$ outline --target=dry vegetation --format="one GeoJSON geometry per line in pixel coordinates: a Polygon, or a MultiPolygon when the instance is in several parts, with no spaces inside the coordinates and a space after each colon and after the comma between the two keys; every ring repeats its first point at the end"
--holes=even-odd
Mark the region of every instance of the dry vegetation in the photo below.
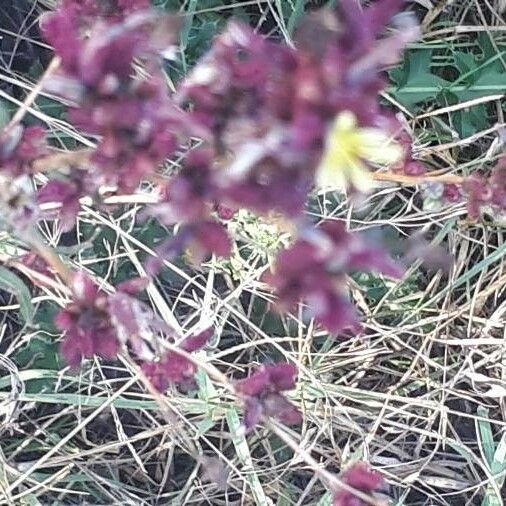
{"type": "MultiPolygon", "coordinates": [[[[232,223],[238,237],[248,237],[248,245],[236,250],[230,262],[215,262],[197,270],[182,263],[167,263],[164,273],[148,291],[149,301],[166,321],[188,331],[200,322],[213,321],[219,330],[198,360],[214,365],[229,378],[242,376],[256,363],[283,358],[301,365],[298,387],[291,397],[304,413],[304,424],[291,436],[327,470],[335,473],[348,461],[363,458],[387,477],[392,505],[501,505],[506,497],[503,486],[506,469],[506,313],[503,222],[492,216],[476,224],[466,221],[464,206],[431,209],[424,187],[402,188],[385,182],[358,211],[332,194],[316,196],[310,212],[316,217],[343,217],[353,229],[381,228],[397,238],[423,231],[432,243],[443,245],[454,257],[449,271],[429,269],[414,263],[399,283],[370,276],[357,276],[351,283],[353,298],[363,314],[367,335],[335,341],[302,320],[302,312],[282,318],[265,310],[270,297],[258,279],[271,255],[287,238],[276,226],[240,212],[232,223]]],[[[238,433],[240,408],[224,387],[200,370],[196,396],[170,391],[163,399],[165,413],[143,387],[129,363],[92,361],[78,371],[67,370],[57,358],[57,334],[50,323],[50,314],[67,299],[65,290],[56,283],[53,289],[32,290],[32,301],[38,308],[34,327],[20,325],[17,301],[4,294],[0,315],[0,504],[21,505],[97,504],[328,505],[331,497],[308,464],[269,429],[261,428],[245,438],[238,433]]],[[[500,148],[506,74],[506,27],[503,0],[420,0],[406,3],[422,19],[423,38],[406,57],[421,49],[429,51],[434,74],[452,82],[460,78],[450,63],[454,51],[479,55],[478,35],[490,41],[496,75],[480,74],[478,94],[456,93],[446,105],[429,90],[436,85],[424,71],[406,86],[429,88],[427,99],[406,106],[396,87],[384,97],[412,128],[419,157],[432,167],[460,175],[491,166],[500,148]],[[462,127],[478,102],[480,120],[462,127]]],[[[42,233],[72,265],[80,265],[102,279],[105,286],[138,272],[163,230],[151,223],[143,224],[136,220],[142,206],[127,204],[113,210],[82,209],[75,234],[62,235],[49,222],[41,226],[42,233]]],[[[180,1],[181,7],[201,29],[206,16],[249,12],[263,31],[289,37],[290,12],[300,8],[301,1],[241,2],[227,3],[180,1]]],[[[57,103],[41,97],[30,112],[49,128],[62,146],[83,146],[83,140],[61,117],[57,103]]],[[[35,84],[29,72],[12,67],[4,55],[0,69],[2,107],[16,104],[35,84]]],[[[5,234],[0,241],[3,256],[16,253],[20,246],[5,234]]],[[[30,17],[16,31],[31,40],[30,17]]],[[[33,4],[34,14],[42,8],[43,1],[33,4]]],[[[1,28],[4,37],[12,28],[1,28]]]]}

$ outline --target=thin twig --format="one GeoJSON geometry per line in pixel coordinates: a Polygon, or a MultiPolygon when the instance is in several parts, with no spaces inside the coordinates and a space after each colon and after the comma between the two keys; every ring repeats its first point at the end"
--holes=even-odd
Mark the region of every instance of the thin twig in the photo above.
{"type": "Polygon", "coordinates": [[[54,250],[49,246],[37,239],[37,234],[33,234],[33,236],[28,237],[24,236],[22,237],[37,254],[46,261],[46,262],[60,277],[69,287],[71,283],[71,271],[62,261],[54,250]]]}
{"type": "Polygon", "coordinates": [[[47,172],[65,167],[75,166],[78,167],[88,164],[93,150],[86,148],[81,150],[69,151],[51,150],[49,154],[42,157],[34,161],[31,166],[32,173],[47,172]]]}
{"type": "Polygon", "coordinates": [[[373,180],[377,181],[398,183],[399,184],[407,186],[415,186],[421,184],[434,182],[448,184],[462,184],[464,180],[464,177],[451,174],[439,174],[435,175],[428,173],[418,176],[411,176],[394,172],[373,172],[371,175],[373,180]]]}
{"type": "Polygon", "coordinates": [[[363,492],[352,487],[344,482],[321,466],[314,458],[293,439],[283,430],[273,423],[267,420],[267,427],[273,432],[288,446],[310,466],[313,470],[322,480],[326,481],[329,487],[335,490],[342,489],[352,494],[366,503],[375,506],[385,506],[384,502],[373,498],[363,492]]]}
{"type": "Polygon", "coordinates": [[[18,123],[22,120],[24,116],[36,99],[42,89],[44,82],[50,75],[56,71],[60,64],[60,57],[54,57],[49,64],[42,76],[25,99],[22,104],[17,110],[5,128],[6,133],[10,130],[18,123]]]}

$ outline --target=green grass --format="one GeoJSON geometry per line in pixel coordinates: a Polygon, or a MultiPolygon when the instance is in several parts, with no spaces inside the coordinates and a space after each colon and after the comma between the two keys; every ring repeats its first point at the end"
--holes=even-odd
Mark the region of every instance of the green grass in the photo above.
{"type": "MultiPolygon", "coordinates": [[[[455,257],[450,273],[428,272],[416,263],[398,284],[373,276],[356,277],[351,284],[351,295],[363,315],[368,336],[336,341],[302,321],[302,312],[281,317],[266,310],[270,296],[258,280],[270,255],[287,239],[270,224],[242,212],[231,225],[250,244],[235,251],[231,261],[210,263],[198,271],[180,262],[168,263],[146,299],[166,321],[187,330],[199,321],[214,320],[218,331],[209,350],[198,357],[231,377],[244,373],[254,364],[283,358],[300,364],[300,382],[291,397],[304,413],[303,427],[292,435],[323,466],[336,474],[344,464],[363,457],[389,481],[392,506],[464,505],[497,506],[503,503],[506,466],[506,384],[504,235],[500,220],[493,216],[479,223],[467,222],[462,205],[433,210],[422,188],[402,189],[386,185],[369,197],[364,211],[355,210],[337,195],[319,195],[309,210],[314,218],[337,217],[346,219],[354,230],[378,226],[401,238],[423,229],[432,242],[444,245],[455,257]]],[[[261,428],[246,437],[238,432],[239,407],[230,394],[200,369],[197,392],[185,396],[171,390],[165,397],[169,412],[163,415],[127,363],[90,362],[77,372],[66,369],[56,354],[58,335],[50,317],[67,296],[61,287],[28,293],[27,281],[1,272],[0,285],[6,292],[0,314],[0,504],[25,505],[109,504],[234,504],[287,506],[331,504],[329,494],[312,470],[273,433],[261,428]],[[195,455],[216,456],[230,474],[225,491],[205,479],[204,465],[195,455]]],[[[423,38],[407,50],[403,63],[389,72],[391,83],[383,99],[413,130],[417,155],[432,168],[463,174],[491,167],[499,149],[499,125],[503,125],[506,83],[506,30],[500,2],[441,1],[428,10],[418,2],[406,2],[423,22],[423,38]]],[[[77,247],[70,247],[50,223],[41,224],[41,232],[73,266],[85,266],[110,285],[142,271],[142,265],[165,230],[137,223],[138,206],[126,205],[111,213],[83,208],[79,220],[77,247]]],[[[212,36],[234,14],[272,37],[289,39],[305,4],[300,0],[240,2],[180,0],[155,3],[164,8],[181,11],[185,17],[179,61],[166,70],[173,79],[178,80],[207,48],[212,36]]],[[[64,146],[79,146],[85,140],[62,118],[59,104],[39,97],[33,112],[64,146]]],[[[33,81],[0,66],[0,75],[19,81],[20,89],[31,88],[33,81]]],[[[18,245],[2,235],[2,255],[9,255],[18,245]]],[[[18,99],[4,92],[1,101],[14,107],[18,99]]]]}

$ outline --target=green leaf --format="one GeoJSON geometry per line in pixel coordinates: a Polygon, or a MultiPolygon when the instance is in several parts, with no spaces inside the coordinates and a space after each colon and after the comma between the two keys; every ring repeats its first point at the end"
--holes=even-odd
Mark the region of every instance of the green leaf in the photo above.
{"type": "Polygon", "coordinates": [[[476,413],[482,418],[476,421],[479,440],[481,450],[491,474],[498,488],[496,489],[490,482],[486,490],[481,506],[502,506],[503,503],[501,498],[497,496],[497,490],[502,490],[506,475],[506,434],[503,435],[496,448],[491,425],[486,419],[489,415],[489,410],[480,406],[476,413]]]}
{"type": "Polygon", "coordinates": [[[22,279],[6,267],[0,266],[0,288],[16,296],[20,305],[20,313],[23,319],[26,323],[30,323],[34,314],[34,306],[31,301],[31,296],[30,291],[27,286],[22,280],[22,279]]]}
{"type": "Polygon", "coordinates": [[[479,437],[480,447],[487,463],[489,467],[492,465],[494,459],[495,447],[492,430],[491,424],[486,420],[489,416],[489,410],[480,406],[478,407],[477,414],[483,419],[477,419],[476,423],[479,437]]]}
{"type": "Polygon", "coordinates": [[[2,98],[0,98],[0,129],[1,129],[7,125],[10,119],[10,110],[9,103],[5,100],[2,98]]]}
{"type": "Polygon", "coordinates": [[[454,128],[457,130],[461,138],[468,137],[481,130],[485,130],[489,126],[487,110],[485,104],[480,104],[470,108],[457,111],[452,114],[452,120],[454,128]]]}
{"type": "Polygon", "coordinates": [[[243,467],[245,478],[250,488],[253,499],[257,506],[268,506],[272,505],[272,501],[266,496],[253,464],[253,460],[250,451],[249,446],[244,434],[236,408],[231,408],[226,411],[226,418],[229,429],[232,436],[232,441],[236,451],[237,456],[243,467]]]}
{"type": "Polygon", "coordinates": [[[331,506],[332,502],[332,495],[330,492],[326,492],[322,498],[318,501],[317,506],[331,506]]]}
{"type": "Polygon", "coordinates": [[[397,84],[397,88],[390,90],[394,97],[406,107],[412,107],[421,102],[432,99],[442,91],[449,83],[445,80],[431,72],[432,51],[428,49],[412,50],[407,52],[402,66],[390,72],[391,79],[397,84]]]}

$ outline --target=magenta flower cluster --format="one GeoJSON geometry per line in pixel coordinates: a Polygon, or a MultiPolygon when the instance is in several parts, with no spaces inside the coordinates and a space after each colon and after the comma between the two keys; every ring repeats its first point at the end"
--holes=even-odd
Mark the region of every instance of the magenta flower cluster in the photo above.
{"type": "Polygon", "coordinates": [[[45,16],[41,23],[42,33],[53,46],[56,53],[61,59],[59,74],[51,79],[47,85],[52,90],[75,104],[68,112],[69,119],[84,132],[94,136],[98,139],[98,144],[93,153],[89,170],[93,172],[95,185],[86,189],[90,194],[102,184],[117,186],[120,192],[132,193],[142,180],[151,176],[159,164],[173,154],[179,144],[181,134],[185,131],[183,114],[170,99],[160,71],[153,63],[154,55],[174,43],[176,34],[167,27],[167,33],[160,34],[162,30],[153,28],[158,23],[155,14],[149,11],[141,11],[114,23],[98,20],[89,29],[90,33],[85,36],[80,33],[80,10],[72,8],[73,4],[45,16]],[[146,77],[135,75],[133,65],[136,58],[150,62],[150,75],[146,77]]]}
{"type": "Polygon", "coordinates": [[[300,300],[305,300],[310,316],[330,332],[336,334],[344,330],[358,331],[360,328],[358,316],[345,291],[347,274],[356,271],[376,271],[392,277],[401,277],[403,270],[394,262],[375,244],[368,244],[360,235],[347,233],[343,221],[327,221],[317,228],[308,230],[290,247],[279,254],[272,272],[268,273],[264,278],[276,291],[282,308],[288,310],[293,309],[300,300]]]}
{"type": "MultiPolygon", "coordinates": [[[[96,144],[87,162],[68,167],[36,192],[38,203],[58,202],[61,228],[71,230],[84,195],[98,200],[101,186],[114,187],[118,193],[133,194],[146,179],[158,184],[159,202],[145,212],[167,225],[178,225],[178,234],[158,248],[159,258],[167,259],[189,250],[193,262],[201,263],[211,255],[228,257],[233,247],[226,223],[241,208],[290,220],[296,233],[290,246],[279,253],[263,280],[276,292],[278,308],[290,311],[303,302],[306,315],[333,335],[360,331],[359,316],[347,295],[347,276],[356,271],[373,271],[396,278],[404,272],[379,246],[347,230],[343,221],[329,220],[314,226],[304,216],[304,207],[318,177],[317,172],[337,117],[345,120],[341,126],[350,140],[382,130],[397,141],[403,153],[395,169],[418,177],[425,168],[414,160],[410,140],[395,117],[380,106],[379,96],[385,85],[383,69],[395,62],[416,31],[407,17],[397,17],[404,0],[378,0],[363,9],[356,0],[341,0],[334,9],[306,14],[295,33],[293,46],[270,41],[241,22],[231,21],[171,97],[161,64],[177,43],[179,19],[149,9],[149,0],[62,0],[55,11],[43,16],[40,31],[53,48],[59,62],[58,71],[43,85],[68,102],[68,119],[96,144]],[[182,158],[179,171],[161,185],[156,173],[162,164],[176,155],[182,158]],[[385,29],[392,20],[396,30],[388,36],[385,29]]],[[[94,356],[113,360],[123,348],[131,351],[154,388],[162,392],[174,384],[185,390],[194,387],[198,361],[191,354],[204,348],[214,331],[210,328],[165,347],[158,340],[159,335],[175,337],[173,332],[138,296],[149,280],[133,278],[110,291],[100,288],[83,272],[75,272],[69,281],[72,300],[55,315],[55,326],[64,334],[60,351],[71,368],[94,356]]],[[[234,382],[234,391],[243,403],[243,423],[247,432],[270,417],[288,425],[301,423],[301,413],[285,394],[296,387],[297,368],[288,362],[260,366],[248,377],[234,382]]],[[[0,134],[0,166],[3,176],[16,177],[30,172],[34,161],[48,153],[42,128],[16,126],[0,134]]],[[[484,206],[506,210],[506,159],[501,160],[489,178],[472,174],[461,186],[446,185],[443,197],[452,202],[467,197],[470,216],[476,216],[484,206]]],[[[342,472],[342,482],[372,497],[384,481],[364,464],[357,464],[342,472]]],[[[364,502],[342,488],[334,492],[333,506],[361,506],[364,502]]],[[[40,271],[39,258],[26,257],[25,262],[40,271]]],[[[360,164],[373,170],[372,160],[359,160],[360,164]]],[[[151,275],[160,265],[145,265],[151,275]]],[[[352,177],[348,189],[357,191],[352,177]]]]}
{"type": "Polygon", "coordinates": [[[72,301],[55,315],[55,326],[65,334],[60,349],[62,356],[69,365],[74,367],[80,364],[83,358],[91,358],[95,355],[108,359],[115,358],[122,343],[127,344],[129,338],[138,339],[139,318],[135,318],[140,303],[130,295],[145,288],[146,280],[136,278],[118,286],[116,294],[108,294],[100,290],[84,272],[78,270],[73,276],[71,282],[72,301]],[[127,333],[123,332],[125,328],[129,329],[127,333]],[[130,321],[134,324],[129,325],[130,321]]]}
{"type": "Polygon", "coordinates": [[[504,213],[506,210],[506,156],[500,158],[488,177],[477,174],[472,174],[466,179],[462,185],[462,189],[465,194],[470,217],[475,218],[479,216],[480,210],[484,207],[490,207],[494,210],[504,213]]]}
{"type": "Polygon", "coordinates": [[[293,364],[283,363],[268,365],[263,365],[250,376],[235,383],[235,392],[243,399],[244,407],[244,418],[243,423],[246,430],[250,430],[262,421],[264,417],[274,417],[286,425],[299,424],[302,420],[301,413],[282,393],[294,389],[297,375],[297,369],[293,364]]]}
{"type": "MultiPolygon", "coordinates": [[[[304,204],[314,183],[328,130],[340,112],[352,113],[358,128],[382,128],[397,136],[402,132],[395,118],[379,106],[378,96],[385,83],[380,70],[395,61],[407,39],[400,27],[393,35],[384,36],[384,27],[401,8],[402,0],[380,0],[362,10],[354,0],[342,0],[336,9],[308,14],[295,32],[295,47],[272,42],[238,21],[232,21],[171,97],[168,92],[161,69],[162,55],[177,42],[177,19],[149,10],[147,0],[84,0],[63,0],[55,11],[42,17],[41,31],[59,59],[59,70],[44,85],[70,102],[68,119],[97,142],[87,163],[71,167],[38,190],[38,203],[59,202],[62,229],[72,229],[81,196],[97,197],[100,186],[115,186],[118,192],[131,193],[145,180],[155,177],[158,166],[177,152],[184,153],[181,169],[159,190],[159,203],[147,211],[166,225],[179,224],[179,233],[159,248],[160,258],[168,258],[188,249],[197,264],[211,255],[229,256],[232,242],[225,225],[236,209],[245,208],[261,213],[280,213],[294,222],[299,233],[290,248],[280,253],[267,280],[278,296],[280,308],[291,309],[301,300],[307,305],[307,314],[332,333],[358,329],[358,318],[346,295],[346,277],[352,270],[373,270],[396,277],[402,272],[379,248],[346,231],[341,222],[327,222],[316,228],[303,219],[304,204]],[[202,146],[191,148],[194,137],[202,138],[202,146]]],[[[94,355],[112,359],[122,346],[129,345],[142,358],[145,354],[145,313],[130,287],[120,286],[112,296],[101,291],[81,272],[72,280],[73,301],[57,315],[56,324],[65,334],[61,352],[71,366],[94,355]]],[[[272,398],[283,408],[277,415],[282,421],[296,420],[280,392],[292,383],[278,380],[277,369],[266,368],[236,387],[240,390],[250,384],[264,384],[246,400],[251,427],[261,414],[273,415],[272,398]]],[[[18,128],[0,140],[2,168],[15,176],[28,168],[34,159],[44,153],[43,132],[38,127],[18,128]]],[[[162,391],[170,382],[185,383],[194,373],[193,365],[174,351],[143,365],[145,372],[162,391]]],[[[181,349],[188,352],[198,349],[184,342],[181,349]]],[[[406,161],[412,155],[404,138],[406,161]]],[[[153,274],[157,265],[145,266],[153,274]]]]}
{"type": "Polygon", "coordinates": [[[0,133],[0,171],[7,173],[11,176],[16,177],[25,174],[31,170],[31,164],[37,159],[46,154],[47,148],[44,129],[41,127],[35,126],[24,128],[19,125],[17,125],[0,133]]]}
{"type": "MultiPolygon", "coordinates": [[[[366,463],[362,462],[358,462],[345,469],[340,476],[341,481],[347,485],[367,495],[372,501],[374,492],[381,490],[384,485],[383,477],[378,473],[370,469],[366,463]]],[[[368,503],[356,497],[353,493],[343,489],[338,489],[333,496],[333,506],[367,506],[368,503]]],[[[379,504],[376,500],[373,504],[379,504]]]]}
{"type": "MultiPolygon", "coordinates": [[[[158,332],[171,333],[171,329],[153,313],[151,309],[134,296],[146,288],[148,282],[147,278],[134,278],[118,285],[115,292],[109,294],[100,290],[84,272],[75,272],[71,281],[72,301],[57,313],[55,320],[56,327],[65,334],[60,346],[60,351],[67,364],[75,368],[85,358],[91,358],[96,355],[108,359],[114,359],[122,346],[127,346],[134,351],[139,358],[152,355],[145,337],[158,332]]],[[[158,390],[164,391],[172,384],[188,388],[192,385],[196,367],[188,358],[179,354],[174,350],[162,354],[160,360],[148,359],[143,360],[141,366],[144,373],[158,390]]],[[[211,328],[190,336],[180,342],[179,349],[188,353],[196,351],[204,346],[213,333],[211,328]]]]}
{"type": "MultiPolygon", "coordinates": [[[[147,361],[142,364],[142,370],[156,389],[162,392],[166,390],[172,383],[180,386],[184,389],[188,389],[194,386],[194,376],[197,370],[196,364],[176,351],[168,351],[157,361],[147,361]]],[[[207,329],[199,333],[188,337],[180,343],[179,348],[181,351],[189,353],[199,350],[205,346],[213,333],[213,329],[207,329]]]]}
{"type": "MultiPolygon", "coordinates": [[[[382,69],[396,61],[406,43],[413,37],[414,29],[406,17],[397,17],[403,0],[379,0],[362,9],[356,0],[341,0],[335,9],[305,15],[295,33],[293,46],[271,41],[241,22],[233,21],[214,40],[208,53],[200,60],[170,96],[160,64],[177,42],[178,19],[150,10],[148,0],[63,0],[55,11],[44,15],[40,28],[59,60],[59,69],[44,85],[69,103],[68,118],[97,145],[86,163],[70,167],[37,191],[38,203],[58,202],[61,228],[71,230],[83,196],[97,197],[99,188],[106,185],[121,193],[133,193],[144,180],[155,181],[159,166],[175,155],[182,155],[181,169],[164,184],[159,184],[159,203],[146,211],[166,225],[179,225],[178,234],[157,251],[165,259],[190,249],[193,262],[200,263],[212,254],[227,257],[233,244],[225,224],[239,207],[267,215],[274,213],[292,221],[297,232],[290,246],[279,253],[264,281],[275,291],[280,309],[292,310],[302,301],[307,315],[332,334],[359,330],[359,318],[347,294],[347,278],[353,271],[375,271],[391,277],[402,276],[402,269],[377,245],[347,231],[343,221],[329,221],[313,226],[304,217],[304,206],[315,183],[329,132],[340,114],[359,132],[383,131],[396,140],[404,153],[397,168],[409,175],[421,175],[425,169],[414,160],[410,140],[395,117],[380,106],[379,95],[385,85],[382,69]],[[386,36],[385,27],[393,20],[396,30],[386,36]]],[[[57,313],[55,324],[64,334],[60,352],[71,367],[95,355],[112,360],[124,346],[133,351],[154,387],[163,392],[172,384],[191,388],[197,364],[189,355],[205,346],[213,330],[193,335],[166,350],[155,345],[157,334],[174,335],[137,297],[147,280],[132,280],[117,287],[113,294],[99,289],[83,272],[77,272],[70,281],[71,302],[57,313]]],[[[268,416],[287,424],[299,423],[302,415],[284,394],[295,387],[297,369],[291,364],[263,365],[249,377],[235,382],[235,390],[244,403],[244,423],[248,431],[268,416]]],[[[0,165],[3,173],[15,177],[30,171],[33,162],[48,152],[42,128],[16,126],[0,135],[0,165]]],[[[488,178],[472,175],[460,187],[447,185],[443,194],[448,201],[467,197],[471,216],[476,216],[483,206],[506,208],[505,160],[501,161],[488,178]]],[[[380,483],[366,468],[358,467],[344,473],[343,480],[358,489],[371,493],[380,483]]],[[[344,492],[336,492],[334,505],[355,505],[344,492]]],[[[146,266],[152,274],[157,266],[146,266]]]]}
{"type": "Polygon", "coordinates": [[[442,193],[442,201],[453,203],[466,201],[468,214],[471,219],[478,219],[484,209],[488,209],[492,212],[502,216],[506,211],[506,155],[502,155],[496,163],[488,175],[486,175],[475,172],[463,179],[462,183],[458,184],[445,184],[442,193]]]}

